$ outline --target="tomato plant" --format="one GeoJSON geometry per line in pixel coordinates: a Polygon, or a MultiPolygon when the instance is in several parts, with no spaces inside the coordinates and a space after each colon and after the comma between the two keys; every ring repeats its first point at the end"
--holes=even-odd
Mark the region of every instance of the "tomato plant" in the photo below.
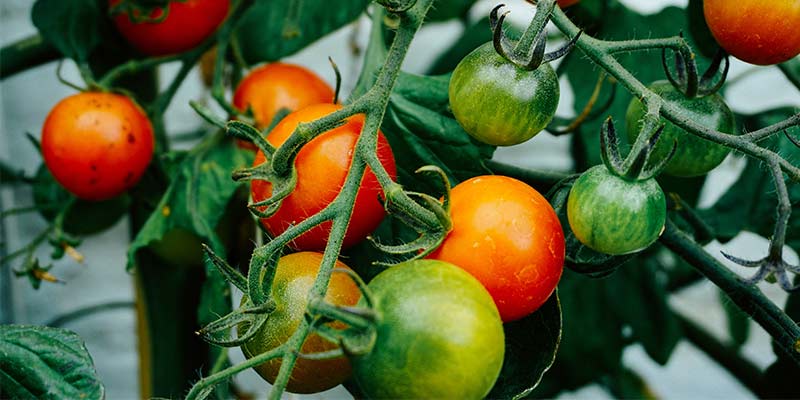
{"type": "MultiPolygon", "coordinates": [[[[681,177],[691,177],[705,174],[719,165],[729,153],[730,149],[720,144],[693,135],[663,118],[660,121],[666,125],[661,138],[651,156],[652,162],[662,160],[670,154],[674,141],[678,143],[676,151],[664,171],[668,174],[681,177]]],[[[694,120],[703,125],[721,132],[730,133],[735,133],[735,120],[732,112],[719,94],[712,94],[707,96],[692,98],[688,98],[667,81],[658,81],[650,84],[649,89],[662,96],[664,100],[676,105],[686,112],[694,120]]],[[[632,143],[639,134],[640,121],[647,111],[638,99],[633,99],[629,104],[626,115],[627,133],[632,143]]]]}
{"type": "Polygon", "coordinates": [[[525,142],[543,130],[554,117],[560,94],[557,77],[552,67],[545,63],[530,71],[521,68],[497,53],[491,43],[485,43],[461,60],[452,75],[449,88],[449,96],[452,112],[465,131],[478,140],[491,145],[508,146],[525,142]]]}
{"type": "Polygon", "coordinates": [[[601,164],[588,170],[576,180],[569,194],[567,205],[567,213],[570,226],[576,237],[588,247],[604,253],[616,255],[625,254],[642,250],[655,242],[664,230],[666,214],[665,196],[655,179],[640,181],[628,180],[613,173],[601,164]]]}
{"type": "Polygon", "coordinates": [[[152,158],[154,146],[153,129],[148,118],[142,109],[128,97],[114,93],[88,92],[70,96],[60,101],[49,113],[42,129],[41,149],[45,163],[56,180],[77,197],[88,200],[105,200],[116,196],[137,184],[152,158]]]}
{"type": "MultiPolygon", "coordinates": [[[[214,33],[227,15],[230,7],[230,0],[169,0],[167,16],[164,17],[165,10],[161,8],[155,8],[149,16],[133,15],[122,13],[112,17],[117,28],[127,41],[143,54],[154,56],[160,56],[183,52],[193,48],[205,40],[214,33]],[[146,19],[150,20],[137,21],[137,18],[146,19]]],[[[113,7],[124,0],[109,0],[109,5],[113,7]]]]}
{"type": "Polygon", "coordinates": [[[461,183],[453,188],[450,197],[452,228],[441,245],[430,257],[455,264],[476,277],[487,289],[494,299],[504,322],[520,319],[538,309],[554,291],[562,273],[565,253],[563,232],[558,217],[546,199],[533,188],[515,179],[502,176],[479,176],[461,183]]]}
{"type": "MultiPolygon", "coordinates": [[[[310,291],[318,274],[323,257],[322,253],[308,252],[300,252],[280,257],[273,283],[272,293],[277,307],[253,338],[241,346],[244,356],[249,358],[274,348],[287,341],[305,316],[305,311],[310,291]]],[[[331,388],[341,383],[351,375],[351,366],[345,355],[331,359],[321,360],[302,359],[297,362],[286,389],[294,393],[317,393],[331,388]]],[[[361,296],[358,287],[347,274],[333,272],[324,300],[336,305],[355,305],[361,296]]],[[[313,354],[338,349],[338,345],[325,340],[317,334],[313,334],[304,341],[301,351],[306,354],[313,354]]],[[[274,382],[281,364],[280,360],[272,360],[254,368],[259,375],[270,383],[274,382]]],[[[339,269],[350,269],[344,263],[337,261],[335,267],[339,269]]],[[[239,332],[245,331],[248,325],[240,325],[239,332]]],[[[243,297],[242,304],[247,303],[247,297],[243,297]]],[[[342,326],[338,323],[332,326],[342,326]]]]}
{"type": "Polygon", "coordinates": [[[270,63],[252,70],[238,85],[234,93],[233,105],[243,111],[251,109],[255,118],[256,126],[260,129],[267,128],[281,109],[285,109],[290,112],[315,104],[332,102],[334,98],[334,91],[329,85],[313,72],[299,65],[280,63],[270,63]]]}
{"type": "Polygon", "coordinates": [[[487,395],[498,376],[504,357],[504,333],[497,309],[490,296],[477,280],[449,263],[433,260],[420,260],[397,265],[379,274],[368,286],[374,296],[380,318],[377,327],[376,342],[371,353],[353,358],[353,373],[360,387],[369,398],[481,398],[487,395]]]}
{"type": "Polygon", "coordinates": [[[707,24],[717,42],[729,53],[745,62],[760,65],[771,65],[786,61],[800,54],[800,3],[795,0],[776,0],[767,2],[758,0],[748,0],[733,2],[722,0],[704,0],[704,13],[707,24]]]}
{"type": "MultiPolygon", "coordinates": [[[[334,200],[345,180],[353,155],[354,149],[364,122],[364,117],[358,115],[349,118],[345,124],[324,133],[309,142],[297,155],[295,163],[297,170],[297,185],[294,191],[282,201],[280,209],[272,216],[260,221],[270,233],[276,235],[321,210],[334,200]]],[[[384,208],[379,199],[380,187],[373,173],[368,172],[362,180],[353,209],[353,214],[343,243],[346,248],[362,240],[378,226],[385,213],[384,208]]],[[[317,104],[296,111],[286,116],[266,137],[273,146],[279,146],[286,140],[300,123],[311,121],[339,110],[341,106],[333,104],[317,104]]],[[[319,250],[325,248],[330,230],[330,223],[326,223],[306,232],[292,242],[295,248],[305,250],[319,250]]],[[[392,177],[396,175],[396,169],[391,148],[383,135],[379,135],[377,153],[382,164],[392,177]]],[[[273,186],[267,181],[252,181],[251,188],[253,200],[257,202],[269,198],[273,186]]],[[[266,160],[263,152],[258,151],[253,165],[260,165],[266,160]]]]}

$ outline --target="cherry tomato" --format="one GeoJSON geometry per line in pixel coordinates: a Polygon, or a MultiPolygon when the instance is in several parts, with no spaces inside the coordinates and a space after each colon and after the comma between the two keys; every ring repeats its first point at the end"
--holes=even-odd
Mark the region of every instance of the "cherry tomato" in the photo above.
{"type": "Polygon", "coordinates": [[[503,326],[491,297],[478,281],[467,273],[449,263],[433,260],[418,260],[397,265],[380,273],[368,285],[375,298],[379,318],[375,345],[369,354],[353,357],[353,374],[367,398],[417,399],[476,399],[486,397],[499,375],[505,354],[503,326]]]}
{"type": "Polygon", "coordinates": [[[452,74],[449,86],[449,99],[452,111],[456,119],[466,132],[479,141],[495,146],[509,146],[527,141],[544,129],[554,116],[560,95],[558,78],[551,66],[545,63],[532,71],[521,69],[497,53],[490,42],[479,47],[462,59],[452,74]]]}
{"type": "MultiPolygon", "coordinates": [[[[264,227],[273,235],[277,235],[294,225],[320,211],[335,199],[345,181],[364,119],[364,115],[357,115],[348,119],[345,124],[318,136],[304,146],[297,155],[295,162],[298,182],[295,189],[283,202],[277,213],[261,221],[264,227]]],[[[382,191],[373,173],[367,169],[357,194],[351,219],[342,245],[347,248],[362,240],[378,226],[385,214],[383,204],[379,201],[382,191]]],[[[283,143],[300,123],[312,121],[338,110],[341,106],[333,104],[317,104],[296,111],[286,116],[267,136],[267,140],[276,147],[283,143]]],[[[303,250],[322,250],[326,245],[331,226],[329,221],[304,233],[291,243],[295,248],[303,250]]],[[[383,134],[379,132],[377,153],[380,161],[391,176],[396,176],[396,167],[391,149],[383,134]]],[[[271,183],[263,181],[252,181],[251,186],[252,199],[257,202],[268,198],[272,191],[271,183]]],[[[262,164],[266,158],[260,150],[256,155],[254,165],[262,164]]]]}
{"type": "Polygon", "coordinates": [[[570,191],[567,203],[567,214],[570,227],[578,240],[588,247],[603,253],[614,255],[627,254],[645,249],[657,240],[664,228],[666,215],[666,204],[664,194],[655,179],[640,181],[627,180],[612,173],[602,164],[589,169],[578,178],[570,191]]]}
{"type": "Polygon", "coordinates": [[[60,101],[50,112],[43,126],[41,148],[45,163],[55,179],[71,193],[84,200],[104,200],[117,196],[137,183],[151,160],[154,149],[153,129],[144,111],[128,97],[112,93],[86,92],[70,96],[60,101]]]}
{"type": "Polygon", "coordinates": [[[334,91],[329,85],[313,72],[303,67],[297,65],[281,63],[271,63],[257,68],[250,72],[239,84],[234,94],[233,105],[244,112],[249,106],[253,111],[257,128],[262,129],[269,127],[279,110],[286,109],[291,112],[310,105],[322,103],[331,103],[334,98],[334,91]]]}
{"type": "Polygon", "coordinates": [[[563,232],[557,215],[546,199],[534,189],[520,181],[505,176],[480,176],[463,182],[452,189],[450,200],[452,229],[443,242],[429,257],[455,264],[476,277],[487,289],[496,303],[503,321],[508,322],[524,317],[539,308],[552,294],[562,275],[565,255],[565,242],[563,232]]]}
{"type": "Polygon", "coordinates": [[[800,0],[741,0],[737,1],[725,0],[704,0],[704,15],[709,28],[717,42],[730,54],[748,63],[760,65],[769,65],[784,62],[800,54],[800,0]]]}
{"type": "MultiPolygon", "coordinates": [[[[674,141],[678,140],[678,146],[673,157],[663,172],[670,175],[682,177],[691,177],[705,174],[720,164],[731,150],[720,144],[700,138],[684,130],[665,119],[661,117],[661,122],[665,124],[664,130],[650,158],[653,162],[661,160],[669,155],[672,149],[674,141]]],[[[720,95],[716,94],[690,99],[674,88],[672,84],[667,81],[657,81],[650,85],[650,89],[661,96],[667,101],[679,107],[696,122],[713,129],[727,133],[735,133],[735,117],[720,95]]],[[[646,113],[645,107],[638,99],[634,98],[629,105],[626,114],[626,124],[628,137],[633,143],[640,132],[639,122],[646,113]]]]}
{"type": "MultiPolygon", "coordinates": [[[[309,293],[319,272],[323,255],[315,252],[301,252],[285,256],[280,259],[273,283],[272,293],[276,304],[276,309],[254,337],[240,348],[248,359],[277,347],[288,340],[304,318],[309,293]]],[[[338,386],[351,375],[350,363],[346,356],[323,360],[297,359],[286,390],[296,393],[316,393],[338,386]]],[[[347,306],[356,305],[361,295],[359,289],[349,276],[344,273],[333,272],[325,297],[326,301],[336,305],[347,306]]],[[[318,353],[337,349],[338,345],[324,339],[313,332],[306,340],[300,350],[305,354],[318,353]]],[[[281,363],[281,359],[273,359],[254,368],[258,374],[268,382],[273,383],[278,374],[281,363]]],[[[345,264],[337,261],[335,268],[350,269],[345,264]]],[[[332,323],[333,328],[345,328],[342,323],[332,323]]],[[[243,323],[238,329],[243,333],[248,327],[243,323]]],[[[247,297],[243,297],[242,303],[247,302],[247,297]]]]}
{"type": "MultiPolygon", "coordinates": [[[[159,56],[184,52],[197,46],[214,33],[227,15],[230,7],[230,0],[185,0],[179,1],[171,0],[168,6],[169,10],[166,18],[159,22],[134,22],[128,14],[115,15],[113,19],[119,31],[131,45],[144,54],[152,56],[159,56]]],[[[164,10],[159,8],[151,12],[150,19],[157,19],[163,15],[164,10]]],[[[123,0],[109,0],[109,5],[114,6],[123,0]]]]}

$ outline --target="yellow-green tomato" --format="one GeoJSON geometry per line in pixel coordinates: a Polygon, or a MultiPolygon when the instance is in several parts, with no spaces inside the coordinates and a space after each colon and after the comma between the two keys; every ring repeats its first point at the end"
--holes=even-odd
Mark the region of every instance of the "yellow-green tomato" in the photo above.
{"type": "Polygon", "coordinates": [[[606,254],[617,255],[627,254],[645,249],[657,240],[664,228],[666,216],[666,205],[664,193],[654,178],[642,181],[627,180],[612,173],[602,164],[585,171],[575,182],[569,194],[567,205],[567,213],[569,224],[576,238],[587,247],[606,254]]]}
{"type": "Polygon", "coordinates": [[[381,273],[368,284],[375,298],[375,307],[379,315],[376,343],[369,354],[353,357],[354,376],[367,398],[408,399],[480,399],[488,394],[498,377],[504,359],[504,332],[499,314],[492,298],[480,282],[460,268],[446,262],[434,260],[418,260],[399,264],[381,273]]]}
{"type": "Polygon", "coordinates": [[[490,42],[479,47],[462,59],[454,71],[449,84],[449,100],[452,111],[456,119],[468,134],[481,142],[498,146],[509,146],[527,141],[544,129],[555,115],[560,93],[557,75],[551,66],[546,63],[531,71],[520,68],[495,52],[494,45],[490,42]]]}
{"type": "MultiPolygon", "coordinates": [[[[272,294],[277,307],[253,338],[240,348],[248,359],[275,348],[284,343],[290,338],[304,317],[309,293],[319,272],[323,254],[314,252],[301,252],[284,256],[279,260],[272,288],[272,294]]],[[[316,360],[299,358],[295,365],[286,388],[289,392],[306,394],[320,392],[334,387],[345,381],[351,374],[351,367],[347,358],[342,356],[333,359],[316,360]]],[[[349,306],[356,305],[360,297],[360,291],[348,274],[333,272],[325,298],[326,301],[336,305],[349,306]]],[[[338,349],[338,345],[325,340],[313,332],[306,340],[300,350],[306,355],[338,349]]],[[[278,374],[281,363],[281,359],[274,359],[254,368],[266,381],[273,383],[278,374]]],[[[350,269],[345,264],[337,261],[335,269],[350,269]]],[[[247,329],[246,323],[238,327],[240,334],[247,329]]],[[[345,328],[341,323],[332,323],[333,328],[345,328]]],[[[246,296],[241,302],[248,301],[246,296]]]]}

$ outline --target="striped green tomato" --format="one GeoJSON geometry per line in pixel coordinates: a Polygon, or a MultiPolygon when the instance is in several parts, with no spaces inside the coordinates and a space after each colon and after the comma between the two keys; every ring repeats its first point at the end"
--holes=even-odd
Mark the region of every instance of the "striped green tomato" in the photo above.
{"type": "Polygon", "coordinates": [[[585,171],[575,182],[569,194],[567,205],[567,213],[569,224],[575,236],[586,246],[600,252],[613,255],[627,254],[645,249],[657,240],[664,228],[666,216],[666,203],[663,191],[654,179],[639,181],[627,180],[612,173],[602,164],[585,171]]]}
{"type": "Polygon", "coordinates": [[[552,67],[546,63],[531,71],[520,68],[495,52],[494,45],[490,42],[481,46],[463,58],[452,74],[449,86],[449,99],[451,108],[456,119],[468,134],[481,142],[498,146],[509,146],[527,141],[544,129],[554,116],[560,95],[558,78],[552,67]]]}

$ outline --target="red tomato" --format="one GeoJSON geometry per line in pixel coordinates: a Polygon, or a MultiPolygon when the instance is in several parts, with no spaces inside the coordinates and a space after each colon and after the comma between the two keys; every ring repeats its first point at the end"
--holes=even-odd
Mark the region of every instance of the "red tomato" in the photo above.
{"type": "MultiPolygon", "coordinates": [[[[295,163],[298,181],[294,192],[284,199],[277,213],[261,222],[271,234],[277,235],[321,210],[335,199],[343,185],[351,163],[354,149],[364,122],[364,115],[357,115],[349,118],[345,124],[320,135],[305,145],[297,155],[295,163]]],[[[342,246],[348,247],[362,240],[379,225],[385,213],[383,205],[379,200],[382,191],[373,173],[367,169],[358,192],[350,222],[342,246]]],[[[296,111],[286,116],[267,136],[267,140],[276,147],[283,143],[300,123],[312,121],[340,109],[341,105],[329,104],[317,104],[296,111]]],[[[332,223],[327,222],[301,235],[291,243],[294,247],[301,250],[320,250],[325,248],[332,223]]],[[[391,177],[396,176],[396,168],[391,148],[383,135],[379,131],[377,155],[391,177]]],[[[271,183],[264,181],[252,181],[251,186],[252,199],[257,202],[268,198],[272,193],[271,183]]],[[[254,161],[255,166],[266,161],[264,154],[259,150],[254,161]]]]}
{"type": "Polygon", "coordinates": [[[462,268],[477,278],[487,289],[492,296],[504,322],[520,319],[538,309],[552,294],[562,274],[565,255],[565,243],[562,228],[556,213],[544,197],[525,183],[503,176],[480,176],[465,181],[453,188],[450,198],[452,229],[442,244],[429,258],[450,262],[462,268]]]}
{"type": "MultiPolygon", "coordinates": [[[[169,2],[169,11],[167,17],[161,22],[133,22],[128,14],[120,14],[113,17],[115,23],[119,31],[131,45],[144,54],[152,56],[160,56],[184,52],[197,46],[214,33],[227,15],[230,7],[230,0],[192,0],[176,1],[169,2]]],[[[164,9],[156,9],[151,13],[150,18],[156,19],[163,15],[164,9]]],[[[113,6],[123,0],[109,0],[109,5],[113,6]]]]}
{"type": "Polygon", "coordinates": [[[715,39],[728,53],[745,62],[760,65],[771,65],[786,61],[800,54],[800,0],[737,0],[704,0],[704,13],[706,21],[715,39]]]}
{"type": "Polygon", "coordinates": [[[239,84],[234,94],[233,105],[244,112],[249,106],[253,111],[257,128],[262,129],[268,128],[278,111],[284,108],[291,112],[315,104],[332,102],[334,97],[334,91],[329,85],[313,72],[301,66],[282,63],[273,63],[258,67],[250,72],[239,84]]]}
{"type": "Polygon", "coordinates": [[[50,112],[43,126],[41,148],[45,163],[57,181],[77,197],[88,200],[102,200],[115,197],[136,184],[151,160],[154,149],[153,128],[144,111],[127,96],[112,93],[86,92],[70,96],[60,101],[50,112]]]}
{"type": "Polygon", "coordinates": [[[558,0],[558,6],[562,8],[566,8],[578,3],[581,0],[558,0]]]}

